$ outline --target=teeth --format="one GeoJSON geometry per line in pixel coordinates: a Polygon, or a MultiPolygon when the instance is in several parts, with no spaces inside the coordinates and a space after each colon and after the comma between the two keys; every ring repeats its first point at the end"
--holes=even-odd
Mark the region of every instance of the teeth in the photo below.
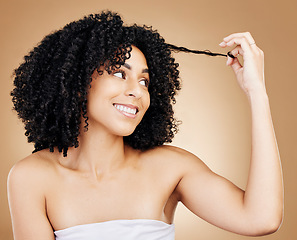
{"type": "Polygon", "coordinates": [[[127,113],[134,114],[135,116],[136,112],[136,109],[133,109],[125,106],[124,108],[124,106],[115,104],[114,106],[119,110],[127,113]]]}

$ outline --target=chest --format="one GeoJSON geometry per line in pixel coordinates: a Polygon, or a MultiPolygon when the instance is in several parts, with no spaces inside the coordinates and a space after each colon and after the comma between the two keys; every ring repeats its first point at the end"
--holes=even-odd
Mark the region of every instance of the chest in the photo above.
{"type": "Polygon", "coordinates": [[[156,219],[169,222],[168,218],[171,218],[177,202],[172,201],[177,180],[169,179],[164,175],[153,172],[131,171],[124,171],[117,174],[104,175],[95,180],[90,180],[89,176],[64,175],[59,178],[48,192],[47,197],[47,213],[54,229],[62,229],[70,226],[87,223],[100,222],[116,219],[156,219]]]}

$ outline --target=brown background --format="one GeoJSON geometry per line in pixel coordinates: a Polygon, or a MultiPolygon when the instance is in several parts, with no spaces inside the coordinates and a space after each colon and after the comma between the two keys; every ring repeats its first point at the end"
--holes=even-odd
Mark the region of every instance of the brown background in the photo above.
{"type": "MultiPolygon", "coordinates": [[[[297,212],[296,201],[297,192],[296,188],[297,172],[296,156],[297,142],[296,82],[297,4],[297,0],[271,1],[267,0],[235,1],[207,0],[209,1],[179,0],[164,1],[158,0],[145,1],[127,0],[123,1],[101,0],[31,0],[25,1],[17,0],[1,1],[0,12],[1,40],[0,44],[1,108],[1,133],[0,144],[1,150],[0,173],[0,239],[12,240],[11,226],[6,193],[6,179],[9,170],[16,161],[32,152],[32,145],[27,143],[21,122],[11,110],[12,106],[9,94],[12,88],[12,71],[22,61],[22,57],[48,33],[63,26],[70,21],[75,20],[87,14],[109,9],[120,12],[127,24],[135,23],[151,25],[163,35],[167,42],[192,48],[227,52],[218,46],[224,36],[234,32],[251,31],[259,47],[264,50],[266,63],[265,67],[266,81],[277,138],[282,159],[285,183],[285,218],[281,228],[277,233],[260,239],[296,239],[297,232],[296,223],[297,212]]],[[[180,130],[173,143],[194,153],[202,159],[216,172],[231,180],[240,187],[245,187],[247,176],[250,146],[250,115],[246,98],[240,90],[230,69],[225,66],[225,58],[219,57],[215,58],[181,53],[175,55],[180,64],[181,76],[183,83],[183,88],[179,95],[176,110],[177,117],[183,121],[180,130]]],[[[179,204],[175,220],[177,240],[185,239],[189,240],[200,239],[206,240],[219,239],[252,239],[221,230],[201,220],[179,204]]]]}

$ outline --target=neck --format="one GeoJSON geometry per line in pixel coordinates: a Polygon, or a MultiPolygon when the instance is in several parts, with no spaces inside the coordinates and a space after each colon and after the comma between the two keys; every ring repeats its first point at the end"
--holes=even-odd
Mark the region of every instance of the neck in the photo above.
{"type": "Polygon", "coordinates": [[[82,128],[79,138],[79,148],[69,148],[67,156],[64,160],[62,156],[60,159],[61,164],[69,168],[96,176],[113,171],[113,170],[118,169],[125,163],[125,149],[127,149],[124,144],[122,136],[114,135],[101,129],[96,130],[89,127],[89,130],[85,132],[82,128]]]}

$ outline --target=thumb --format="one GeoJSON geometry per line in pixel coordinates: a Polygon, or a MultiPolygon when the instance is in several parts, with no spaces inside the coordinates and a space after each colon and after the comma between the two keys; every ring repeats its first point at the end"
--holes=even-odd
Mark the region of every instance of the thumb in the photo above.
{"type": "Polygon", "coordinates": [[[234,58],[234,59],[231,60],[233,61],[227,61],[227,65],[231,66],[231,67],[236,74],[242,67],[242,66],[239,61],[238,58],[234,58]]]}

